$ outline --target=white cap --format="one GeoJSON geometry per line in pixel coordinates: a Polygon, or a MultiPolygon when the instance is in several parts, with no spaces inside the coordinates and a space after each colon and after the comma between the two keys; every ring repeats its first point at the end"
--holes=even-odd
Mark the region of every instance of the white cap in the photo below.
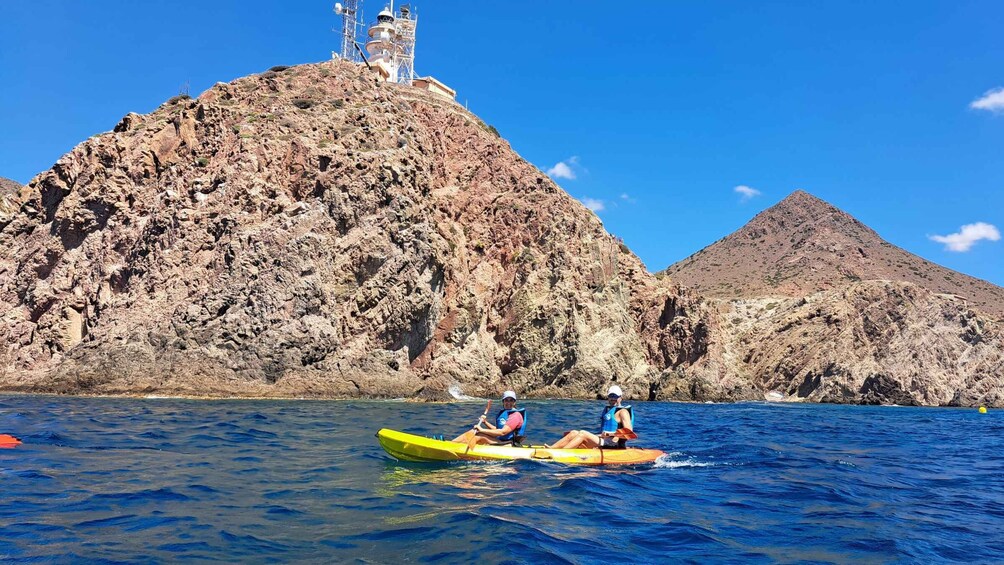
{"type": "Polygon", "coordinates": [[[613,385],[609,388],[608,392],[608,396],[611,395],[616,395],[617,397],[621,397],[623,396],[623,392],[621,388],[617,385],[613,385]]]}
{"type": "Polygon", "coordinates": [[[513,400],[517,400],[516,394],[513,390],[508,390],[504,392],[502,396],[502,400],[504,400],[508,398],[512,398],[513,400]]]}

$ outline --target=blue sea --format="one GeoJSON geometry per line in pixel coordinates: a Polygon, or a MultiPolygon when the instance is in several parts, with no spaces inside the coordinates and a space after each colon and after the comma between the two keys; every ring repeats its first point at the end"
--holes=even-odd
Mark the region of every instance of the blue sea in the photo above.
{"type": "MultiPolygon", "coordinates": [[[[541,462],[423,465],[397,462],[384,454],[373,434],[381,427],[452,436],[470,427],[484,408],[480,402],[441,404],[339,401],[228,401],[0,396],[0,432],[20,436],[24,445],[0,452],[0,560],[50,562],[152,562],[479,563],[832,562],[999,562],[1004,560],[1004,414],[995,411],[814,405],[635,403],[639,445],[664,449],[668,455],[655,464],[628,468],[584,468],[541,462]]],[[[602,403],[571,401],[527,401],[530,440],[550,441],[567,429],[596,426],[602,403]]]]}

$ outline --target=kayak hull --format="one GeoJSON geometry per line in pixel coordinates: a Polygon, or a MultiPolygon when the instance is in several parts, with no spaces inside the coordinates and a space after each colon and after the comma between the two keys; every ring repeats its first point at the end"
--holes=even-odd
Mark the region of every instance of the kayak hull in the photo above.
{"type": "Polygon", "coordinates": [[[550,449],[542,446],[515,447],[507,445],[477,445],[470,448],[464,443],[434,439],[389,429],[381,429],[377,435],[380,443],[387,453],[401,461],[422,462],[480,461],[502,461],[522,459],[544,460],[567,464],[592,465],[605,465],[616,464],[625,465],[651,463],[664,454],[661,450],[633,448],[619,449],[550,449]]]}

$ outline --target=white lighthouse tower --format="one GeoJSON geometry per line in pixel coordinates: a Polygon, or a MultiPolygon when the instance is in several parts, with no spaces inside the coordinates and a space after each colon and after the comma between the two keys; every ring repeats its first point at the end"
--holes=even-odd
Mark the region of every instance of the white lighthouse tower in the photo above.
{"type": "Polygon", "coordinates": [[[399,64],[398,60],[401,50],[395,18],[390,9],[385,7],[377,16],[377,21],[368,30],[369,38],[365,46],[366,50],[369,54],[368,61],[372,67],[376,69],[387,82],[399,82],[399,64]]]}
{"type": "MultiPolygon", "coordinates": [[[[371,69],[384,81],[409,85],[454,100],[457,92],[431,76],[417,77],[415,71],[415,54],[417,19],[417,12],[408,4],[402,4],[395,14],[393,2],[378,13],[376,21],[368,28],[365,49],[367,53],[365,64],[371,69]]],[[[356,47],[354,31],[358,25],[358,18],[362,8],[362,0],[343,0],[345,4],[335,4],[335,12],[343,17],[341,59],[355,61],[355,55],[351,50],[356,47]]]]}
{"type": "Polygon", "coordinates": [[[368,39],[365,46],[369,55],[367,60],[371,66],[376,68],[385,81],[412,85],[414,80],[414,57],[417,22],[417,16],[407,3],[401,6],[396,15],[393,10],[393,3],[379,12],[376,22],[368,30],[368,39]]]}

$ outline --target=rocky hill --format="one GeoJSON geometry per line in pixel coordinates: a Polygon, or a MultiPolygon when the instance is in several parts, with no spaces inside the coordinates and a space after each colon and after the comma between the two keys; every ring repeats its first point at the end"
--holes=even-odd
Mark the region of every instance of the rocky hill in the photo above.
{"type": "MultiPolygon", "coordinates": [[[[110,132],[87,139],[21,190],[10,213],[0,219],[0,390],[89,394],[291,397],[397,397],[446,399],[450,389],[487,396],[509,387],[529,396],[592,397],[614,380],[634,399],[723,400],[761,399],[770,391],[792,400],[932,404],[1004,404],[1002,331],[994,321],[956,297],[907,283],[854,281],[799,298],[706,299],[667,277],[653,277],[629,250],[604,231],[597,217],[515,153],[496,132],[457,104],[408,87],[376,82],[364,67],[336,61],[273,70],[212,87],[197,98],[176,97],[148,115],[128,114],[110,132]]],[[[817,249],[853,227],[864,258],[879,256],[852,220],[830,228],[832,235],[806,232],[799,247],[817,249]]],[[[839,247],[808,261],[817,268],[850,269],[864,279],[859,263],[837,261],[855,253],[844,233],[839,247]]],[[[792,210],[766,222],[772,247],[797,243],[772,224],[805,225],[787,217],[805,206],[790,206],[792,210]]],[[[780,272],[773,287],[802,293],[818,288],[780,272]]],[[[716,262],[737,267],[743,261],[723,254],[716,262]]]]}
{"type": "Polygon", "coordinates": [[[1004,289],[933,264],[892,245],[853,217],[800,190],[763,212],[739,230],[666,270],[663,274],[719,300],[723,362],[758,389],[791,398],[818,401],[942,405],[970,405],[978,402],[1003,403],[1004,395],[1004,342],[998,317],[1004,313],[1004,289]]]}
{"type": "Polygon", "coordinates": [[[444,397],[453,384],[469,394],[494,394],[502,386],[540,395],[594,396],[612,378],[645,397],[664,380],[663,372],[685,367],[720,384],[723,372],[707,355],[713,315],[698,298],[652,278],[636,257],[603,230],[598,218],[516,154],[493,130],[457,104],[413,89],[375,82],[362,66],[329,62],[270,71],[211,88],[196,99],[176,97],[149,115],[128,114],[111,132],[88,139],[31,182],[28,201],[0,232],[0,341],[11,344],[0,388],[17,390],[93,393],[284,396],[444,397]]]}
{"type": "Polygon", "coordinates": [[[935,292],[961,297],[978,308],[998,318],[1004,318],[1004,288],[939,266],[886,242],[875,232],[848,214],[803,191],[796,191],[776,205],[760,213],[739,230],[668,268],[665,273],[680,283],[708,296],[721,298],[774,296],[797,297],[824,290],[841,289],[861,280],[883,280],[911,282],[935,292]]]}

